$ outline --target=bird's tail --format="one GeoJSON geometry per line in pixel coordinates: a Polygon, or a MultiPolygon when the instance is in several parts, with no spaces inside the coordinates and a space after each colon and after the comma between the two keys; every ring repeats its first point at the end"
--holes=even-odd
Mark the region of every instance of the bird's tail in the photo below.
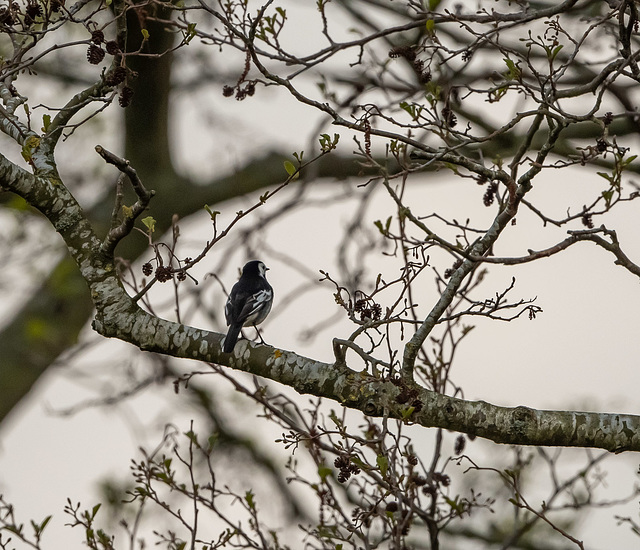
{"type": "Polygon", "coordinates": [[[230,353],[232,352],[237,341],[242,327],[235,325],[231,325],[225,338],[223,348],[223,353],[230,353]]]}

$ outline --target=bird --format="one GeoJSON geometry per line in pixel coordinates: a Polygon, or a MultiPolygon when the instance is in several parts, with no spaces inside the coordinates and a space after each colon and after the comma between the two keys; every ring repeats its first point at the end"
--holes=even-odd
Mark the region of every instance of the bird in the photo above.
{"type": "Polygon", "coordinates": [[[240,278],[232,288],[225,306],[225,314],[226,322],[229,327],[223,346],[223,353],[232,353],[242,328],[246,326],[255,326],[263,322],[271,310],[273,299],[273,289],[266,279],[266,272],[269,268],[260,260],[252,260],[245,264],[240,278]]]}

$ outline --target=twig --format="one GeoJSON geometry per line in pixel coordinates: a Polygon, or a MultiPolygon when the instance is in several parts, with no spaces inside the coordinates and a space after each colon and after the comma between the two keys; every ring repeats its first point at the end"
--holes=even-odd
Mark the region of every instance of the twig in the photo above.
{"type": "Polygon", "coordinates": [[[136,170],[131,166],[128,160],[117,156],[99,145],[96,145],[95,150],[106,162],[115,166],[122,172],[123,176],[127,176],[138,198],[138,200],[124,213],[124,217],[122,221],[118,223],[117,216],[122,204],[122,177],[118,179],[115,207],[112,216],[111,228],[107,234],[101,246],[101,253],[108,255],[112,255],[118,243],[133,230],[135,221],[147,207],[151,199],[155,193],[153,190],[147,191],[137,174],[136,170]]]}

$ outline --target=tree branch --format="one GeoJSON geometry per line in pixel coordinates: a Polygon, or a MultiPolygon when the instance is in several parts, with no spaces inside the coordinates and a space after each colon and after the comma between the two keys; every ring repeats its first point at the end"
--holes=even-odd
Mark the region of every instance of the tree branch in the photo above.
{"type": "Polygon", "coordinates": [[[108,295],[120,294],[119,300],[111,300],[114,307],[99,312],[92,327],[100,334],[129,342],[143,350],[224,365],[287,385],[299,393],[328,398],[371,416],[398,418],[427,427],[436,427],[456,431],[506,444],[602,448],[613,452],[640,451],[640,416],[585,412],[537,410],[522,406],[513,408],[496,406],[482,401],[467,401],[432,392],[414,384],[378,378],[363,372],[356,372],[341,363],[325,363],[284,350],[241,340],[231,355],[221,353],[221,345],[224,335],[160,319],[132,306],[128,297],[113,287],[108,295]],[[403,393],[412,395],[409,403],[398,397],[403,393]]]}
{"type": "Polygon", "coordinates": [[[116,216],[119,214],[117,206],[121,205],[122,193],[120,188],[116,194],[116,208],[114,208],[112,219],[112,226],[101,246],[102,252],[107,255],[112,255],[118,243],[131,232],[137,219],[147,207],[155,192],[146,190],[136,171],[127,160],[119,157],[99,145],[95,147],[96,152],[108,163],[117,167],[120,172],[128,178],[135,192],[138,199],[128,210],[124,215],[122,221],[118,225],[116,216]]]}

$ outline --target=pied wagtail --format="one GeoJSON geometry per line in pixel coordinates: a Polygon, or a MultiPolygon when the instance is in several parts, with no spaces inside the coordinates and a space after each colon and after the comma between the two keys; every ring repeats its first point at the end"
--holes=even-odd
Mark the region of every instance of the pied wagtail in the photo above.
{"type": "Polygon", "coordinates": [[[223,344],[223,353],[232,353],[242,328],[246,326],[255,326],[263,322],[271,310],[273,298],[273,289],[266,279],[266,273],[268,269],[262,261],[252,259],[243,268],[241,277],[233,287],[226,303],[225,310],[226,321],[229,329],[223,344]]]}

